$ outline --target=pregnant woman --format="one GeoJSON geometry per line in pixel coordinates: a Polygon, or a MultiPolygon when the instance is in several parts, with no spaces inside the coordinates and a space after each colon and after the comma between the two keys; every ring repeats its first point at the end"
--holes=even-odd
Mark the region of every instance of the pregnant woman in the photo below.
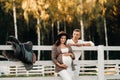
{"type": "Polygon", "coordinates": [[[73,80],[74,76],[74,74],[73,70],[75,69],[73,63],[73,59],[74,61],[75,57],[72,51],[72,48],[68,45],[66,45],[66,41],[68,38],[67,34],[66,33],[62,31],[62,32],[59,33],[57,37],[57,41],[56,39],[55,45],[54,43],[52,47],[52,51],[51,55],[53,63],[56,65],[55,69],[56,73],[57,71],[60,76],[61,76],[62,80],[73,80]]]}

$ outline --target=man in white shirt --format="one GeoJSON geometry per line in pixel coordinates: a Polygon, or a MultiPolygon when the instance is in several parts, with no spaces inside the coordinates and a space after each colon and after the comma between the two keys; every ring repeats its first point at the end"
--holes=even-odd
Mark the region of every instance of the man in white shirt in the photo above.
{"type": "MultiPolygon", "coordinates": [[[[68,39],[66,43],[71,46],[75,46],[75,47],[81,47],[81,46],[94,46],[94,43],[92,41],[83,41],[83,40],[80,40],[80,37],[81,37],[81,32],[80,29],[75,29],[73,30],[72,38],[71,39],[68,39]]],[[[76,63],[79,59],[82,53],[81,51],[74,51],[73,53],[74,53],[75,56],[75,60],[73,61],[76,63]]],[[[78,76],[79,73],[79,67],[77,65],[75,67],[77,69],[75,71],[76,76],[78,76]]],[[[77,77],[76,77],[77,78],[77,77]]],[[[77,80],[77,79],[76,80],[77,80]]]]}
{"type": "MultiPolygon", "coordinates": [[[[94,43],[91,41],[86,41],[80,40],[81,34],[79,33],[81,33],[80,29],[74,29],[73,32],[72,36],[74,36],[72,38],[67,40],[67,44],[71,46],[79,47],[84,46],[94,46],[94,43]]],[[[79,60],[80,55],[81,57],[81,52],[79,51],[74,51],[75,56],[75,60],[79,60]]]]}

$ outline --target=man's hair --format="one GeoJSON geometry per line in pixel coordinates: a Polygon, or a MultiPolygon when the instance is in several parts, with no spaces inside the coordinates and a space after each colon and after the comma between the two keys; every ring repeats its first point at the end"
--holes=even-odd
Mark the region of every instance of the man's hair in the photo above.
{"type": "Polygon", "coordinates": [[[81,32],[80,29],[74,29],[73,32],[75,31],[76,32],[81,32]]]}

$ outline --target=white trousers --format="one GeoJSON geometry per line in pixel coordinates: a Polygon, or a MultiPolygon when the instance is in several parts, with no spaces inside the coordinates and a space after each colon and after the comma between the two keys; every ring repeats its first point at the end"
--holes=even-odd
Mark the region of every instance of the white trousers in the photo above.
{"type": "Polygon", "coordinates": [[[82,52],[80,51],[75,51],[73,52],[75,56],[75,60],[79,60],[79,59],[82,54],[82,52]]]}
{"type": "Polygon", "coordinates": [[[60,77],[61,75],[62,80],[74,80],[74,71],[72,71],[72,67],[71,66],[72,60],[70,56],[62,56],[63,63],[67,65],[68,66],[67,69],[65,69],[59,72],[60,77]]]}

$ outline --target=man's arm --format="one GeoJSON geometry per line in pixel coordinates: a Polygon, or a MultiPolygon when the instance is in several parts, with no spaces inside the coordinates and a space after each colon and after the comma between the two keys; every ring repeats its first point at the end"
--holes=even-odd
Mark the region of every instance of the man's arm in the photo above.
{"type": "Polygon", "coordinates": [[[91,41],[84,41],[83,44],[83,46],[94,46],[94,43],[91,41]]]}

